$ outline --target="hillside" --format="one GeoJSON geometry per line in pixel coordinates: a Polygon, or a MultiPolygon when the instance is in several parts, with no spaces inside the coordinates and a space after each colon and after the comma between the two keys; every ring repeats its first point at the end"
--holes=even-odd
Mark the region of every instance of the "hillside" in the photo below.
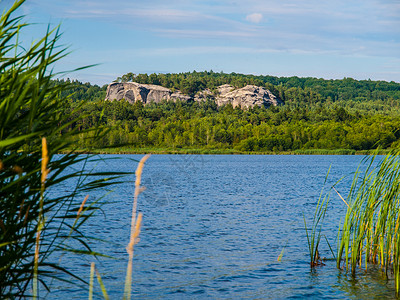
{"type": "Polygon", "coordinates": [[[362,151],[378,148],[388,149],[397,147],[400,143],[400,109],[400,84],[394,82],[372,81],[359,81],[347,78],[342,80],[327,80],[311,78],[280,78],[269,76],[259,76],[205,72],[194,72],[179,74],[124,75],[118,81],[135,81],[141,84],[153,84],[167,88],[174,92],[181,91],[193,97],[201,91],[207,89],[214,93],[220,85],[229,84],[238,89],[251,85],[262,87],[272,92],[284,101],[284,106],[236,108],[229,104],[219,106],[213,101],[163,101],[146,105],[141,102],[105,101],[107,86],[100,87],[80,83],[75,81],[71,83],[71,110],[81,104],[78,113],[86,113],[87,117],[79,124],[72,124],[84,130],[99,125],[107,126],[110,130],[98,145],[86,145],[84,137],[89,133],[82,133],[82,139],[76,143],[78,147],[116,148],[128,152],[152,151],[211,152],[215,151],[230,152],[298,152],[318,149],[362,151]]]}

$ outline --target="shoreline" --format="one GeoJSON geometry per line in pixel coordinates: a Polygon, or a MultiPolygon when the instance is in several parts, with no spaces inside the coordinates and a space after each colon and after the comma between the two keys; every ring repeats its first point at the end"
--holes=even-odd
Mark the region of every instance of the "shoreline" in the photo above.
{"type": "Polygon", "coordinates": [[[233,149],[215,149],[193,148],[138,148],[122,147],[120,148],[85,149],[76,149],[75,152],[85,154],[150,154],[163,154],[200,155],[198,154],[205,155],[368,155],[372,154],[385,155],[389,153],[393,149],[388,149],[358,150],[360,151],[349,149],[306,149],[290,151],[250,151],[246,152],[233,149]]]}

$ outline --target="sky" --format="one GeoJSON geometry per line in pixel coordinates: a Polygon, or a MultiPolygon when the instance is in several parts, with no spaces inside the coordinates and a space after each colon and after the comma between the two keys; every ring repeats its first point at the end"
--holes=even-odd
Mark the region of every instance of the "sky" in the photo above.
{"type": "MultiPolygon", "coordinates": [[[[393,81],[400,82],[400,0],[223,0],[219,1],[199,0],[100,0],[93,1],[75,0],[27,0],[20,11],[25,17],[25,21],[35,23],[22,35],[25,42],[29,43],[40,38],[49,24],[53,26],[61,25],[62,36],[60,44],[67,46],[71,53],[56,65],[56,71],[65,71],[97,63],[95,67],[67,74],[69,78],[100,85],[107,84],[126,73],[173,73],[210,70],[217,72],[263,75],[311,77],[334,79],[349,77],[361,80],[365,79],[393,81]]],[[[14,1],[0,0],[1,12],[14,1]]]]}

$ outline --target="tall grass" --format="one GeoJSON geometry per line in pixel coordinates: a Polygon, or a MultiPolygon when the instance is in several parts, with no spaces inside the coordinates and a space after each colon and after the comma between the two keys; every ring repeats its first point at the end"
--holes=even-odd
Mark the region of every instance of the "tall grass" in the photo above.
{"type": "Polygon", "coordinates": [[[295,154],[314,155],[352,155],[356,154],[356,151],[352,149],[300,149],[294,151],[295,154]]]}
{"type": "Polygon", "coordinates": [[[356,175],[354,179],[348,199],[349,206],[346,213],[344,221],[340,229],[338,244],[337,266],[350,270],[353,275],[355,275],[357,267],[368,269],[368,264],[378,264],[387,275],[393,270],[397,293],[399,290],[399,274],[400,256],[399,247],[400,239],[399,232],[400,210],[400,158],[399,151],[386,156],[373,168],[373,163],[376,157],[371,157],[370,162],[363,176],[356,175]]]}
{"type": "MultiPolygon", "coordinates": [[[[142,218],[142,214],[137,212],[137,207],[138,199],[139,195],[145,188],[141,186],[141,177],[144,165],[150,155],[143,156],[139,163],[135,173],[136,177],[135,184],[135,188],[132,208],[131,221],[131,226],[130,237],[129,242],[126,249],[129,256],[128,261],[127,268],[124,291],[123,300],[131,300],[132,277],[133,261],[134,247],[139,241],[139,236],[141,228],[142,218]]],[[[94,289],[94,273],[96,270],[99,285],[103,294],[103,299],[109,299],[106,289],[103,283],[100,275],[97,271],[93,262],[91,265],[90,279],[89,290],[89,300],[93,299],[94,289]]]]}
{"type": "Polygon", "coordinates": [[[144,164],[150,156],[146,154],[140,161],[137,168],[136,173],[135,188],[131,219],[131,230],[130,239],[129,243],[127,247],[127,251],[129,255],[129,258],[127,268],[127,272],[125,284],[124,295],[124,300],[130,300],[131,295],[132,277],[132,267],[133,263],[134,245],[139,241],[140,227],[141,229],[142,213],[137,214],[137,203],[139,194],[144,190],[141,186],[141,177],[143,169],[144,164]]]}
{"type": "MultiPolygon", "coordinates": [[[[307,240],[308,247],[310,256],[310,263],[311,267],[315,267],[315,266],[323,264],[323,263],[319,254],[319,247],[321,240],[321,236],[322,224],[324,220],[328,205],[329,201],[329,193],[323,197],[323,189],[322,189],[318,200],[315,212],[313,218],[311,231],[307,228],[307,224],[305,216],[303,216],[307,240]]],[[[330,168],[325,178],[324,185],[325,185],[329,174],[330,168]]]]}
{"type": "MultiPolygon", "coordinates": [[[[52,259],[59,253],[66,251],[85,254],[97,254],[89,247],[85,238],[79,229],[94,212],[95,206],[93,201],[78,213],[83,196],[94,189],[104,187],[111,183],[110,179],[116,179],[120,174],[99,173],[95,174],[82,170],[71,170],[70,166],[79,163],[85,164],[87,157],[79,155],[72,150],[79,132],[72,126],[81,116],[74,111],[69,114],[64,113],[69,105],[69,99],[62,96],[63,92],[69,88],[67,84],[54,85],[52,79],[56,74],[52,73],[53,65],[66,55],[66,49],[57,45],[60,38],[59,27],[48,28],[44,35],[28,47],[19,43],[19,37],[29,24],[24,23],[18,11],[25,0],[17,0],[0,16],[0,299],[23,298],[33,296],[38,297],[41,289],[51,289],[48,284],[51,279],[67,280],[73,284],[81,279],[65,267],[52,259]],[[69,180],[77,182],[74,188],[64,193],[49,193],[50,189],[56,192],[61,183],[69,180]],[[73,277],[59,276],[60,272],[73,277]],[[55,155],[61,152],[65,154],[55,155]]],[[[103,129],[97,128],[93,130],[94,139],[102,136],[103,129]]]]}
{"type": "MultiPolygon", "coordinates": [[[[363,173],[357,168],[346,200],[337,192],[344,202],[347,208],[346,213],[343,217],[338,231],[336,263],[337,268],[344,269],[356,277],[358,268],[366,270],[370,264],[377,266],[386,274],[387,278],[394,277],[396,292],[399,296],[400,286],[400,234],[399,230],[400,222],[400,151],[395,151],[378,160],[376,155],[371,155],[364,161],[366,169],[363,173]]],[[[319,220],[325,216],[326,211],[318,203],[314,219],[314,227],[318,226],[319,220]]],[[[315,255],[311,255],[311,261],[315,260],[315,255]]]]}

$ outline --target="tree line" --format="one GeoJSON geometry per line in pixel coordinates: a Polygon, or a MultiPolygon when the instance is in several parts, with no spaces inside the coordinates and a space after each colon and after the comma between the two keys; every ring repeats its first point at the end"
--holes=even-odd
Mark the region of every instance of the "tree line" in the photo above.
{"type": "MultiPolygon", "coordinates": [[[[123,101],[104,101],[106,88],[77,82],[71,82],[70,106],[71,111],[79,107],[78,113],[86,116],[80,121],[70,126],[83,131],[96,126],[106,126],[109,132],[94,146],[100,148],[112,147],[151,148],[231,149],[244,152],[273,152],[312,149],[341,149],[368,150],[378,148],[396,148],[400,142],[400,117],[399,112],[400,84],[392,82],[370,81],[358,81],[348,78],[341,80],[327,80],[311,78],[280,78],[269,76],[259,76],[217,73],[211,71],[174,74],[142,74],[136,75],[129,73],[116,80],[121,81],[134,81],[144,83],[159,84],[172,89],[179,89],[190,94],[206,88],[212,89],[226,83],[239,87],[251,84],[265,86],[284,100],[285,104],[281,106],[265,108],[256,107],[248,109],[233,108],[230,104],[218,108],[212,100],[200,102],[165,101],[161,103],[143,105],[140,101],[133,104],[123,101]]],[[[91,133],[83,133],[77,144],[81,149],[87,147],[85,136],[91,133]]]]}
{"type": "Polygon", "coordinates": [[[225,84],[230,84],[238,88],[243,87],[248,84],[266,87],[286,102],[294,100],[293,94],[302,91],[318,95],[321,101],[330,101],[351,100],[355,101],[400,99],[400,84],[395,82],[364,80],[359,81],[351,78],[346,78],[338,80],[329,80],[314,78],[284,77],[247,75],[234,73],[227,74],[210,71],[198,72],[194,71],[185,73],[173,74],[140,74],[128,73],[116,79],[117,82],[123,82],[132,81],[144,84],[151,84],[160,85],[168,88],[181,90],[183,93],[191,95],[206,88],[213,90],[220,85],[225,84]]]}

